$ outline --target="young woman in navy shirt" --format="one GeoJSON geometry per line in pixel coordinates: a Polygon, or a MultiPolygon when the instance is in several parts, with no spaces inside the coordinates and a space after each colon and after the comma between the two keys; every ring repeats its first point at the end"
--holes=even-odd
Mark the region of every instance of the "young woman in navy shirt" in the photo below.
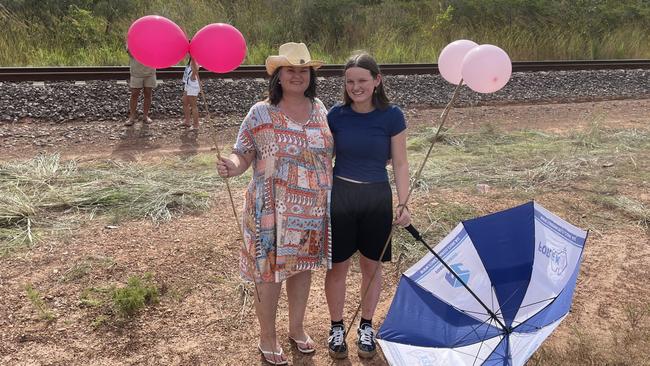
{"type": "Polygon", "coordinates": [[[370,55],[363,53],[351,57],[345,66],[344,102],[333,107],[328,114],[328,123],[334,138],[335,152],[334,181],[332,191],[331,213],[332,227],[332,269],[327,272],[325,286],[331,321],[330,335],[328,339],[329,354],[334,358],[346,358],[347,354],[343,316],[346,288],[346,279],[352,255],[359,251],[359,262],[362,274],[361,292],[368,290],[362,302],[362,313],[357,335],[358,355],[367,359],[376,353],[375,332],[372,326],[372,320],[380,295],[382,282],[381,262],[391,261],[391,249],[390,244],[380,261],[381,252],[390,234],[392,224],[407,226],[410,222],[410,213],[405,204],[409,187],[409,172],[406,149],[406,125],[403,112],[397,106],[390,104],[383,87],[383,82],[378,65],[370,55]],[[386,167],[392,161],[398,201],[393,221],[393,198],[386,167]]]}

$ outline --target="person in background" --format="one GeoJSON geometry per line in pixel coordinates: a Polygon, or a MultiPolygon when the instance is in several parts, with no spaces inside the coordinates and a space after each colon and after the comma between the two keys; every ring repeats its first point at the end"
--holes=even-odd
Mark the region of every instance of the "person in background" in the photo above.
{"type": "Polygon", "coordinates": [[[316,96],[316,70],[324,63],[312,59],[304,43],[287,43],[280,46],[278,55],[266,58],[266,70],[269,75],[268,98],[255,104],[243,120],[232,155],[217,162],[217,172],[222,177],[233,177],[243,174],[252,164],[253,174],[246,193],[242,227],[244,239],[240,259],[242,278],[256,282],[260,300],[255,299],[255,307],[260,329],[259,350],[268,363],[276,365],[288,364],[276,333],[276,315],[282,284],[285,280],[289,307],[289,337],[299,352],[307,354],[315,352],[315,344],[304,328],[304,319],[311,283],[311,270],[322,267],[331,268],[330,211],[330,195],[332,180],[333,139],[327,124],[327,109],[316,96]]]}
{"type": "Polygon", "coordinates": [[[129,85],[131,90],[129,108],[129,118],[125,125],[126,126],[132,126],[136,122],[137,116],[138,98],[144,88],[143,116],[142,119],[143,123],[150,124],[152,121],[149,115],[150,108],[152,101],[152,95],[153,89],[156,85],[156,69],[143,65],[134,58],[127,49],[127,52],[129,56],[130,74],[130,78],[129,85]]]}
{"type": "Polygon", "coordinates": [[[184,127],[189,127],[190,130],[198,130],[199,126],[199,114],[197,104],[197,97],[200,91],[199,70],[198,66],[193,58],[190,56],[183,75],[184,91],[182,100],[183,104],[184,118],[184,127]],[[193,124],[189,121],[192,116],[193,124]]]}
{"type": "Polygon", "coordinates": [[[328,343],[330,356],[334,358],[347,358],[347,348],[343,315],[346,290],[346,279],[352,256],[359,250],[359,262],[362,275],[361,292],[368,290],[361,302],[362,306],[361,320],[357,332],[358,355],[370,359],[376,352],[375,333],[372,320],[380,295],[382,282],[381,261],[391,261],[391,244],[387,243],[393,224],[408,226],[410,222],[410,214],[406,206],[409,184],[409,171],[406,149],[406,125],[403,112],[397,106],[390,104],[385,92],[379,68],[374,59],[365,52],[352,56],[345,65],[343,103],[335,105],[328,114],[328,122],[335,141],[335,160],[331,209],[332,231],[332,269],[327,272],[325,287],[331,322],[328,343]],[[398,203],[393,222],[393,198],[386,166],[392,160],[398,203]],[[383,247],[389,244],[382,258],[383,247]]]}

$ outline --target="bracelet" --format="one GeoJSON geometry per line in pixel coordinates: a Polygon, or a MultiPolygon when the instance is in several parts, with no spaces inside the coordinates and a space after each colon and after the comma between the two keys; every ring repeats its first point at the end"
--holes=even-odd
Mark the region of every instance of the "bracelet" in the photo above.
{"type": "Polygon", "coordinates": [[[396,208],[399,209],[401,207],[402,207],[408,211],[410,212],[410,210],[406,204],[398,204],[396,208]]]}

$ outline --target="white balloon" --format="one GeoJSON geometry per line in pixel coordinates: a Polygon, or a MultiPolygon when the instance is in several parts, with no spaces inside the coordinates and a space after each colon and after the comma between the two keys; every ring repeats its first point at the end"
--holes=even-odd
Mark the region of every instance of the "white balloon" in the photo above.
{"type": "Polygon", "coordinates": [[[465,84],[473,90],[480,93],[490,93],[498,91],[505,86],[511,77],[512,69],[512,63],[507,53],[499,47],[493,45],[485,44],[474,48],[467,53],[463,60],[461,71],[462,78],[465,84]]]}
{"type": "Polygon", "coordinates": [[[460,83],[462,78],[461,73],[462,62],[466,54],[472,49],[478,46],[478,44],[470,40],[461,39],[453,42],[444,47],[438,58],[438,68],[442,77],[449,82],[456,85],[460,83]]]}

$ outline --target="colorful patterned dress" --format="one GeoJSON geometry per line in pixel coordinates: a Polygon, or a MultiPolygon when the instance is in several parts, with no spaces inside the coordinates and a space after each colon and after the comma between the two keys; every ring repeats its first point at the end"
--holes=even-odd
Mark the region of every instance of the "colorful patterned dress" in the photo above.
{"type": "Polygon", "coordinates": [[[244,239],[241,253],[240,270],[243,278],[260,282],[280,282],[296,273],[324,266],[331,268],[330,196],[332,183],[332,167],[333,139],[327,124],[327,111],[321,100],[315,99],[312,105],[312,111],[308,121],[303,124],[294,122],[277,107],[267,101],[255,103],[243,121],[233,151],[242,154],[254,151],[255,157],[252,163],[253,176],[246,192],[242,224],[244,239]]]}

